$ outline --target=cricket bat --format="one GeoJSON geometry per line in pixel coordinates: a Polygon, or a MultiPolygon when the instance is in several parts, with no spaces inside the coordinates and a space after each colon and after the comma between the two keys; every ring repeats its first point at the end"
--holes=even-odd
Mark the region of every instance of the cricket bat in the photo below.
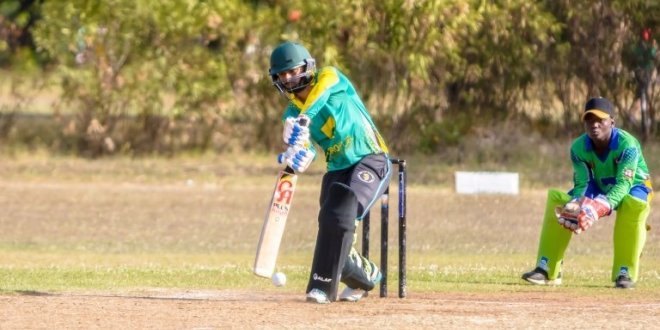
{"type": "MultiPolygon", "coordinates": [[[[253,271],[255,275],[267,278],[271,277],[274,271],[281,241],[283,236],[287,218],[289,213],[297,179],[297,176],[292,168],[287,166],[284,170],[280,171],[275,186],[274,192],[268,208],[258,244],[253,271]]],[[[302,114],[297,121],[302,126],[308,126],[310,122],[309,118],[302,114]]]]}
{"type": "Polygon", "coordinates": [[[267,278],[271,277],[274,271],[279,250],[287,219],[289,213],[297,179],[297,176],[291,168],[287,166],[284,170],[280,172],[276,182],[274,192],[265,218],[257,248],[256,256],[253,270],[255,275],[267,278]]]}

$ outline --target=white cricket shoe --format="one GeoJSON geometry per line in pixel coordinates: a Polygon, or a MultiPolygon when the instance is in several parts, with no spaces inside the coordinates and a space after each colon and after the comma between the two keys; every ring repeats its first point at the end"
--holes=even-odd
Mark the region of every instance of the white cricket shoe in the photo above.
{"type": "Polygon", "coordinates": [[[314,288],[307,294],[306,299],[307,302],[312,302],[320,304],[327,304],[331,302],[328,298],[326,293],[318,289],[314,288]]]}
{"type": "Polygon", "coordinates": [[[355,302],[359,301],[364,295],[366,292],[365,290],[357,288],[354,289],[349,287],[346,287],[341,293],[339,297],[340,301],[355,302]]]}

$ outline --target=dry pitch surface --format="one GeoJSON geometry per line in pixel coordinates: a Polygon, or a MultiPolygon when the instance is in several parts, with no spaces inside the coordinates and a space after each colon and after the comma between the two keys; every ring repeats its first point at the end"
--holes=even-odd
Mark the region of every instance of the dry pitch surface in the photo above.
{"type": "Polygon", "coordinates": [[[532,328],[611,329],[658,329],[660,322],[660,302],[656,299],[629,301],[614,298],[605,300],[580,297],[569,297],[564,294],[529,292],[486,294],[413,294],[407,299],[369,297],[357,303],[337,303],[322,305],[306,303],[300,294],[247,291],[190,291],[156,290],[122,295],[79,294],[0,296],[0,329],[122,328],[137,329],[265,329],[273,328],[322,329],[384,329],[492,328],[499,329],[532,328]]]}

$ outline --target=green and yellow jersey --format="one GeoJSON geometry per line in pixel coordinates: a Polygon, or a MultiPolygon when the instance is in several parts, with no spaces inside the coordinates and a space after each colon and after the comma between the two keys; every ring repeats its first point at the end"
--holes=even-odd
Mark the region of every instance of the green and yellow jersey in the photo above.
{"type": "Polygon", "coordinates": [[[304,104],[290,93],[289,97],[290,102],[283,116],[283,120],[289,117],[296,117],[303,113],[311,119],[309,126],[311,139],[323,149],[329,171],[344,169],[353,165],[369,154],[388,153],[388,149],[382,137],[376,128],[362,101],[348,78],[337,69],[333,67],[324,67],[318,71],[312,83],[312,88],[304,104]]]}
{"type": "Polygon", "coordinates": [[[631,189],[636,186],[645,186],[651,191],[650,175],[645,161],[639,141],[629,133],[621,129],[613,128],[608,150],[606,154],[598,155],[595,151],[591,140],[585,133],[577,138],[571,146],[571,158],[574,171],[574,187],[571,194],[574,198],[586,195],[590,183],[595,184],[600,191],[605,194],[613,209],[617,208],[625,196],[630,193],[631,189]]]}

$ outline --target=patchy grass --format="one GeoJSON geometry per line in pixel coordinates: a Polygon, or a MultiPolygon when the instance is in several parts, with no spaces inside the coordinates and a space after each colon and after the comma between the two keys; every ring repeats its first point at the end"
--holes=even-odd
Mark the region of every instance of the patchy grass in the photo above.
{"type": "MultiPolygon", "coordinates": [[[[73,252],[69,251],[32,252],[3,250],[3,261],[0,265],[1,292],[45,292],[99,290],[113,292],[150,288],[201,289],[250,289],[269,290],[273,288],[269,280],[254,276],[251,272],[252,254],[158,254],[136,253],[115,255],[73,252]]],[[[408,259],[407,286],[408,292],[508,292],[553,291],[600,296],[615,296],[609,276],[609,258],[600,255],[594,256],[581,255],[569,258],[570,266],[565,267],[564,284],[559,287],[537,287],[526,284],[520,278],[522,272],[529,270],[531,256],[527,254],[513,255],[471,255],[413,254],[408,259]]],[[[296,253],[281,256],[279,270],[287,275],[287,286],[278,290],[301,292],[305,290],[311,260],[309,255],[296,253]]],[[[660,263],[657,258],[644,259],[641,281],[633,294],[648,297],[660,294],[660,263]]],[[[398,272],[395,259],[390,259],[388,290],[390,295],[397,296],[398,272]]]]}
{"type": "MultiPolygon", "coordinates": [[[[274,289],[268,280],[251,275],[251,269],[256,243],[279,166],[268,157],[255,155],[207,156],[201,158],[85,160],[34,155],[5,159],[0,165],[0,289],[4,293],[29,291],[122,290],[156,287],[187,288],[225,288],[274,289]]],[[[545,198],[546,189],[523,184],[520,195],[456,195],[449,183],[428,183],[413,179],[415,174],[446,170],[433,160],[412,157],[411,164],[408,210],[408,284],[412,292],[463,291],[471,292],[556,290],[598,295],[615,295],[609,280],[612,244],[612,219],[604,219],[588,232],[573,239],[565,258],[564,285],[560,288],[539,288],[523,284],[519,275],[533,267],[545,198]]],[[[301,176],[280,253],[279,268],[289,276],[286,290],[301,292],[305,286],[314,245],[318,207],[318,186],[324,169],[318,161],[310,171],[301,176]]],[[[641,280],[633,295],[660,296],[660,242],[655,228],[649,233],[642,263],[641,280]]],[[[395,203],[393,197],[390,213],[389,291],[395,296],[397,255],[395,203]]],[[[372,258],[378,261],[379,222],[372,220],[372,258]]],[[[660,213],[652,211],[649,222],[657,228],[660,213]]],[[[371,219],[380,219],[377,207],[371,219]]],[[[656,211],[660,202],[656,199],[653,206],[656,211]]],[[[397,195],[393,184],[392,195],[397,195]]]]}

